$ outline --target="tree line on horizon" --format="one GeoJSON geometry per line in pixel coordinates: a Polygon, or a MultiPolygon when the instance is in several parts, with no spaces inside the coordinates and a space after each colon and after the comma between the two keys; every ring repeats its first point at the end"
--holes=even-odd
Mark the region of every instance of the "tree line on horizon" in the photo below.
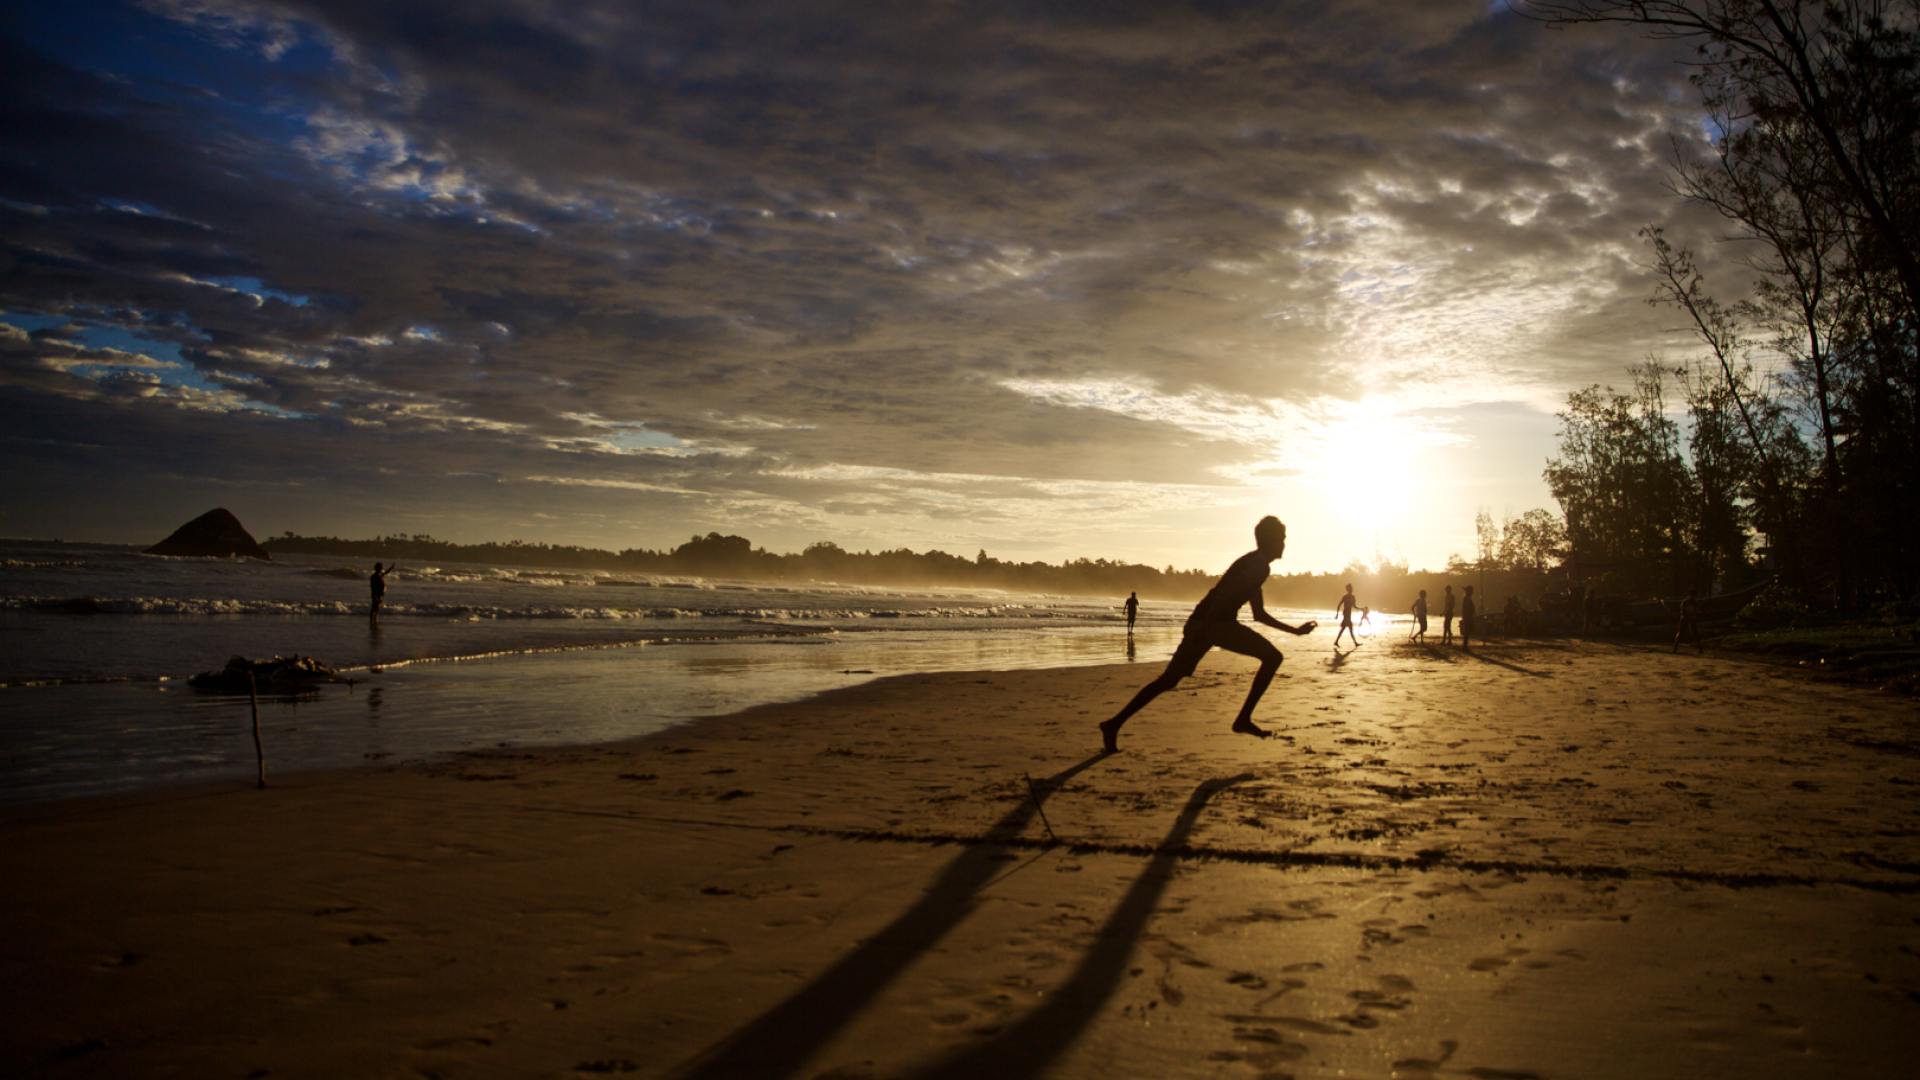
{"type": "MultiPolygon", "coordinates": [[[[380,536],[364,540],[301,536],[290,531],[261,543],[272,554],[329,555],[397,563],[442,561],[757,581],[915,587],[963,587],[1021,593],[1124,597],[1135,592],[1144,600],[1196,602],[1218,578],[1218,572],[1161,568],[1100,558],[1080,558],[1059,563],[1002,561],[980,550],[972,560],[937,550],[919,553],[906,549],[852,552],[830,542],[816,542],[797,554],[781,554],[757,547],[747,538],[710,532],[668,550],[624,549],[620,551],[521,541],[458,544],[423,534],[380,536]]],[[[1264,594],[1271,605],[1315,610],[1333,608],[1345,584],[1355,584],[1364,604],[1376,610],[1405,614],[1419,589],[1428,589],[1436,599],[1447,584],[1480,584],[1489,597],[1501,587],[1535,600],[1549,569],[1537,561],[1512,561],[1516,547],[1496,545],[1489,557],[1475,564],[1455,557],[1445,571],[1411,570],[1402,562],[1380,561],[1370,565],[1356,558],[1342,571],[1273,575],[1264,594]]]]}
{"type": "Polygon", "coordinates": [[[1701,352],[1682,365],[1651,360],[1630,368],[1630,389],[1595,386],[1569,395],[1557,456],[1543,474],[1564,512],[1569,568],[1631,589],[1673,592],[1748,579],[1760,563],[1794,590],[1851,608],[1913,597],[1920,586],[1920,493],[1914,485],[1920,453],[1920,1],[1834,0],[1817,4],[1762,0],[1534,0],[1525,7],[1551,22],[1619,22],[1695,46],[1693,81],[1717,136],[1705,156],[1689,157],[1677,146],[1672,170],[1677,193],[1720,214],[1758,281],[1751,298],[1729,304],[1713,297],[1692,251],[1647,228],[1655,302],[1683,314],[1701,352]],[[1687,419],[1684,435],[1670,408],[1676,395],[1687,419]]]}
{"type": "Polygon", "coordinates": [[[710,532],[665,551],[632,548],[615,551],[579,546],[514,541],[462,544],[439,540],[425,534],[381,536],[366,540],[298,536],[290,531],[261,544],[271,553],[332,555],[396,561],[437,560],[779,582],[819,582],[906,587],[943,585],[1032,593],[1115,594],[1138,592],[1145,598],[1176,599],[1201,596],[1216,576],[1205,571],[1155,567],[1100,558],[1081,558],[1059,563],[1002,561],[980,550],[972,560],[935,549],[920,554],[906,548],[852,552],[830,541],[815,542],[798,554],[780,554],[758,547],[745,537],[710,532]]]}

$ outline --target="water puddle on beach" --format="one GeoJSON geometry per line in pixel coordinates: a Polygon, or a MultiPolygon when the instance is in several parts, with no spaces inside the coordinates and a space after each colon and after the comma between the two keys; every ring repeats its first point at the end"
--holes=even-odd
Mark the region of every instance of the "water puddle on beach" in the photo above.
{"type": "MultiPolygon", "coordinates": [[[[309,697],[261,700],[260,723],[268,773],[399,764],[477,749],[600,742],[640,737],[677,725],[766,703],[788,701],[886,676],[929,671],[1029,669],[1129,662],[1159,665],[1177,643],[1177,628],[1158,628],[1137,633],[1130,649],[1124,631],[853,633],[740,641],[642,645],[415,663],[353,673],[355,684],[322,686],[309,697]]],[[[0,803],[161,788],[219,779],[249,780],[257,769],[247,697],[205,694],[173,681],[0,688],[0,803]]]]}

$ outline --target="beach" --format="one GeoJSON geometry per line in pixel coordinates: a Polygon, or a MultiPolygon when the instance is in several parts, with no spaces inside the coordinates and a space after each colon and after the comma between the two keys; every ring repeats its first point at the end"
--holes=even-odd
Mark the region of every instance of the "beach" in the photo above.
{"type": "Polygon", "coordinates": [[[1289,658],[1256,717],[1277,735],[1260,741],[1227,731],[1253,665],[1220,652],[1126,726],[1116,754],[1102,754],[1096,726],[1158,670],[1154,661],[1063,669],[901,675],[614,743],[474,751],[443,762],[249,777],[168,790],[0,807],[4,979],[14,991],[0,1059],[28,1077],[1121,1077],[1862,1077],[1911,1075],[1920,1040],[1920,715],[1912,700],[1733,659],[1572,640],[1478,644],[1474,655],[1382,639],[1335,654],[1323,635],[1278,641],[1289,658]]]}

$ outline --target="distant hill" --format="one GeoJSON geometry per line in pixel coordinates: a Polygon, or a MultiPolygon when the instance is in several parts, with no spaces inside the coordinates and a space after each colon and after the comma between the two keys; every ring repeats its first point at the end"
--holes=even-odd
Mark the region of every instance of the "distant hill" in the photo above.
{"type": "Polygon", "coordinates": [[[224,508],[215,508],[186,523],[165,539],[145,550],[149,554],[180,557],[244,557],[270,560],[271,556],[242,525],[235,515],[224,508]]]}

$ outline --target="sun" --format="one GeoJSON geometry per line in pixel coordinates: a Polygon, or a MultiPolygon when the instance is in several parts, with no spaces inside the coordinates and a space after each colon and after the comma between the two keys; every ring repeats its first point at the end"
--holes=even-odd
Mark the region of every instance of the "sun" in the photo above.
{"type": "Polygon", "coordinates": [[[1326,422],[1316,434],[1317,453],[1310,471],[1326,509],[1325,524],[1340,535],[1342,546],[1363,559],[1369,558],[1377,546],[1391,551],[1403,537],[1417,535],[1424,492],[1423,458],[1432,448],[1410,434],[1403,419],[1380,405],[1363,402],[1326,422]]]}
{"type": "Polygon", "coordinates": [[[1408,521],[1419,489],[1416,453],[1381,425],[1368,424],[1338,439],[1330,454],[1330,480],[1336,502],[1336,520],[1343,527],[1369,538],[1391,532],[1408,521]]]}

